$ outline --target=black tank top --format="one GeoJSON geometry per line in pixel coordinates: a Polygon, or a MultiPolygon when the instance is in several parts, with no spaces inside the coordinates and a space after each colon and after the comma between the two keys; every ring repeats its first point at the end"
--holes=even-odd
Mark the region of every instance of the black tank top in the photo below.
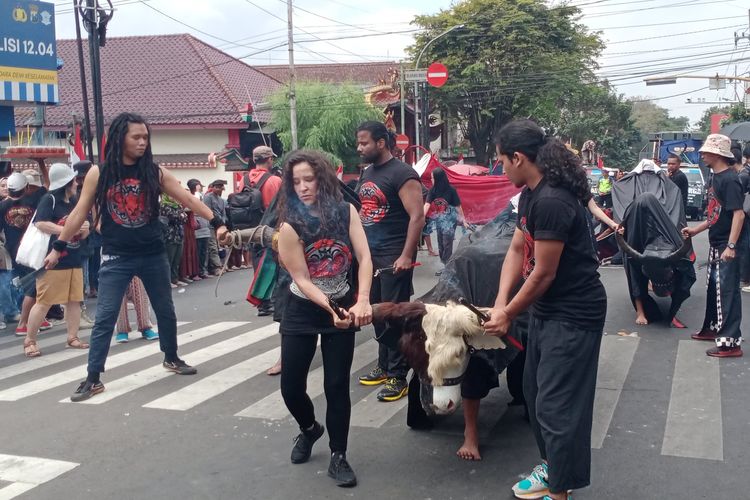
{"type": "Polygon", "coordinates": [[[156,254],[165,251],[162,228],[158,218],[158,211],[152,217],[147,209],[144,193],[140,181],[137,177],[136,167],[126,167],[129,171],[123,179],[115,182],[107,191],[105,206],[101,207],[102,212],[101,219],[102,253],[106,255],[119,255],[124,256],[156,254]]]}
{"type": "MultiPolygon", "coordinates": [[[[353,303],[355,291],[352,287],[350,272],[353,261],[353,253],[349,236],[350,206],[348,202],[340,202],[334,209],[331,220],[336,222],[324,232],[320,227],[320,219],[311,216],[305,224],[290,223],[302,240],[307,266],[312,282],[329,297],[335,299],[341,306],[349,308],[353,303]]],[[[305,297],[293,282],[290,286],[291,294],[282,318],[281,327],[282,334],[293,335],[352,332],[357,329],[340,330],[334,327],[329,313],[305,297]]]]}

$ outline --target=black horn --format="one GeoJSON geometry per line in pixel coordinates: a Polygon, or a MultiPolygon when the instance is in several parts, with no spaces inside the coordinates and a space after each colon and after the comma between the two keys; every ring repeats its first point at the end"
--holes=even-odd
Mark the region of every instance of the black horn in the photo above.
{"type": "Polygon", "coordinates": [[[643,260],[643,255],[631,247],[625,240],[623,236],[620,232],[616,231],[615,233],[615,237],[619,247],[627,254],[633,258],[637,260],[643,260]]]}
{"type": "Polygon", "coordinates": [[[684,239],[681,247],[673,252],[665,259],[670,262],[675,262],[680,260],[684,258],[689,254],[692,249],[691,238],[686,238],[688,239],[684,239]]]}

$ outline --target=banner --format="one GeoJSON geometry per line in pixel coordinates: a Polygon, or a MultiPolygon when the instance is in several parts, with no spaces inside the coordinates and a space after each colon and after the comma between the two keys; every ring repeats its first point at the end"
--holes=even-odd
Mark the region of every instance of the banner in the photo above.
{"type": "Polygon", "coordinates": [[[446,173],[451,185],[457,190],[466,219],[471,224],[484,224],[495,218],[507,205],[512,197],[521,191],[521,188],[516,188],[505,175],[484,175],[480,176],[468,175],[462,175],[452,171],[448,168],[444,168],[433,155],[421,176],[422,183],[431,188],[431,171],[440,166],[446,173]]]}

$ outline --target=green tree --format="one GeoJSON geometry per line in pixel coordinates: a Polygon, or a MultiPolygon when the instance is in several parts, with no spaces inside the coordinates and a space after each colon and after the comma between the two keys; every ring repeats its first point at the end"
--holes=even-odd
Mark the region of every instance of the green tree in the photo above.
{"type": "MultiPolygon", "coordinates": [[[[320,150],[329,154],[336,165],[342,164],[346,167],[354,167],[360,162],[356,150],[356,129],[364,120],[383,120],[383,113],[366,102],[363,90],[355,85],[339,85],[333,86],[315,82],[299,82],[296,88],[297,107],[298,147],[320,150]]],[[[291,151],[291,123],[289,102],[287,89],[282,88],[269,97],[272,109],[271,122],[284,146],[285,151],[291,151]]]]}
{"type": "Polygon", "coordinates": [[[415,42],[408,50],[414,58],[427,46],[421,61],[441,61],[448,67],[450,76],[445,86],[439,89],[430,89],[431,97],[444,114],[454,119],[474,149],[478,163],[485,164],[493,151],[492,138],[495,131],[516,117],[535,117],[553,113],[570,92],[582,82],[596,82],[593,71],[596,67],[596,58],[603,46],[598,35],[589,33],[586,27],[576,21],[581,12],[570,4],[549,8],[543,0],[465,0],[433,15],[416,16],[414,23],[424,30],[415,37],[415,42]],[[437,35],[457,25],[463,26],[429,44],[437,35]]]}
{"type": "Polygon", "coordinates": [[[711,126],[711,116],[714,114],[729,114],[729,106],[712,106],[705,110],[702,116],[698,122],[696,126],[697,130],[707,135],[710,134],[711,126]]]}
{"type": "Polygon", "coordinates": [[[552,134],[569,139],[575,149],[580,149],[586,140],[594,140],[597,144],[597,152],[603,156],[607,167],[619,168],[628,170],[634,166],[637,161],[638,151],[634,148],[640,137],[631,119],[631,104],[621,95],[616,94],[606,81],[598,84],[581,84],[561,100],[561,108],[540,119],[552,134]]]}
{"type": "Polygon", "coordinates": [[[649,144],[649,134],[665,131],[687,131],[689,124],[689,118],[683,116],[677,117],[672,117],[667,109],[657,105],[652,101],[639,97],[635,97],[631,99],[632,105],[632,110],[631,117],[640,135],[640,140],[637,146],[639,150],[649,144]]]}

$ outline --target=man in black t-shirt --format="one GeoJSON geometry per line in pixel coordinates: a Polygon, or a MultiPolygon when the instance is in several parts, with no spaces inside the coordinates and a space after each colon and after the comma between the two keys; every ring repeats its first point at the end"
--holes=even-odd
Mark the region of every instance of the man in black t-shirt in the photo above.
{"type": "Polygon", "coordinates": [[[484,329],[490,334],[500,336],[508,334],[512,320],[524,311],[531,309],[523,381],[530,421],[543,462],[511,489],[518,498],[549,498],[559,500],[568,499],[568,491],[585,487],[590,483],[591,430],[599,351],[606,312],[607,296],[598,274],[598,261],[591,237],[585,204],[590,198],[587,178],[578,158],[559,140],[548,138],[539,126],[527,119],[508,123],[497,135],[498,152],[507,176],[518,187],[526,186],[520,197],[517,226],[502,268],[497,298],[484,329]],[[524,282],[517,293],[513,295],[521,278],[524,282]],[[536,163],[542,157],[547,159],[542,167],[536,163]]]}
{"type": "Polygon", "coordinates": [[[737,173],[733,166],[736,160],[730,149],[731,140],[722,134],[710,134],[700,149],[702,159],[714,172],[708,191],[707,219],[699,225],[682,229],[684,236],[692,236],[709,229],[709,249],[708,287],[704,323],[700,331],[692,335],[692,339],[712,341],[717,345],[707,351],[707,355],[715,357],[742,357],[742,336],[740,330],[742,315],[739,256],[748,249],[747,235],[743,228],[745,216],[743,209],[744,193],[737,173]]]}
{"type": "Polygon", "coordinates": [[[686,209],[688,196],[688,180],[686,175],[680,169],[680,160],[678,156],[674,154],[669,154],[667,162],[667,169],[670,180],[678,186],[681,192],[683,205],[683,208],[686,209]]]}
{"type": "MultiPolygon", "coordinates": [[[[413,263],[416,256],[418,243],[424,223],[423,200],[419,178],[414,169],[390,155],[392,137],[383,124],[378,122],[364,122],[357,131],[358,152],[364,161],[371,164],[361,175],[359,186],[359,195],[361,203],[360,216],[367,238],[375,269],[393,266],[393,272],[381,273],[373,279],[370,296],[371,303],[409,301],[412,292],[413,263]]],[[[369,373],[359,378],[360,383],[364,385],[386,384],[377,396],[380,401],[395,401],[405,396],[409,390],[406,378],[409,368],[400,352],[381,343],[379,347],[378,365],[369,373]]],[[[386,330],[386,324],[374,322],[376,337],[381,338],[386,330]]]]}

